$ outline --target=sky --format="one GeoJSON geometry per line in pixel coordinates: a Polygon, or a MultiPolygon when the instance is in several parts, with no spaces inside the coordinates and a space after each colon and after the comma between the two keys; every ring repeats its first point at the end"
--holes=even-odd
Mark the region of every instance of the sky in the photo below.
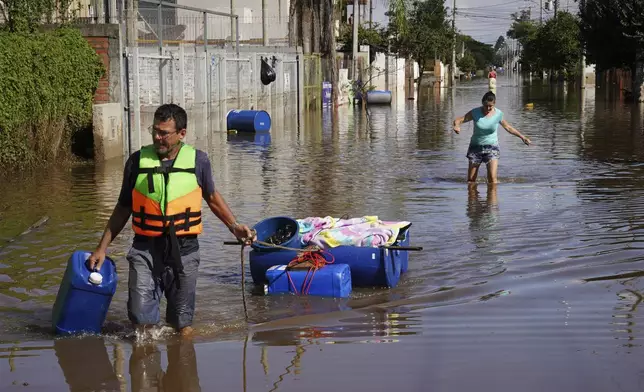
{"type": "MultiPolygon", "coordinates": [[[[524,9],[531,9],[532,19],[539,20],[540,0],[456,0],[456,28],[463,34],[469,35],[473,38],[481,42],[493,45],[500,35],[505,35],[511,24],[511,14],[524,9]]],[[[388,0],[373,0],[373,22],[386,23],[387,18],[384,14],[387,9],[388,0]]],[[[572,0],[559,0],[560,10],[569,10],[576,13],[578,5],[572,0]]],[[[554,12],[543,9],[543,21],[552,17],[554,12]]],[[[451,17],[451,11],[454,0],[446,0],[445,5],[449,8],[451,17]]],[[[543,2],[545,8],[545,0],[543,2]]]]}

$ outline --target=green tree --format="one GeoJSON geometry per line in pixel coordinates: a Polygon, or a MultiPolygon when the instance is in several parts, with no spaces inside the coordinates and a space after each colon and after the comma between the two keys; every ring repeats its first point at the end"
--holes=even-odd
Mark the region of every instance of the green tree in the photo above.
{"type": "Polygon", "coordinates": [[[568,12],[559,11],[556,19],[551,19],[540,28],[537,35],[537,52],[540,53],[541,64],[544,68],[556,71],[563,71],[570,77],[578,73],[578,66],[581,58],[580,39],[580,30],[577,18],[568,12]]]}
{"type": "Polygon", "coordinates": [[[466,53],[463,57],[458,60],[457,61],[457,65],[461,71],[462,71],[469,74],[477,69],[477,64],[475,59],[473,55],[469,53],[466,53]]]}
{"type": "Polygon", "coordinates": [[[633,71],[638,57],[639,48],[644,44],[644,2],[640,0],[616,0],[612,2],[607,2],[599,0],[587,0],[580,7],[580,28],[586,56],[589,62],[596,64],[598,70],[604,70],[612,68],[629,68],[633,71]]]}
{"type": "Polygon", "coordinates": [[[423,73],[429,62],[436,58],[440,59],[445,63],[449,56],[453,36],[447,18],[447,11],[442,0],[428,0],[424,1],[414,1],[409,8],[405,8],[407,15],[406,22],[401,23],[399,19],[393,18],[389,25],[388,35],[394,37],[392,41],[392,50],[402,57],[409,58],[417,62],[419,66],[420,78],[422,79],[423,73]]]}
{"type": "Polygon", "coordinates": [[[620,68],[626,67],[630,68],[634,66],[638,44],[637,39],[627,32],[622,11],[615,3],[608,3],[603,0],[586,0],[585,7],[580,7],[580,30],[585,54],[589,63],[595,64],[598,71],[605,70],[615,67],[620,68]]]}
{"type": "Polygon", "coordinates": [[[640,44],[644,43],[644,0],[616,0],[614,6],[619,11],[623,27],[625,32],[625,36],[635,39],[640,44]]]}
{"type": "Polygon", "coordinates": [[[511,16],[513,22],[510,28],[507,32],[507,37],[518,40],[522,44],[526,43],[523,41],[533,39],[534,35],[538,29],[537,23],[531,19],[529,11],[523,10],[519,13],[513,13],[511,16]]]}
{"type": "Polygon", "coordinates": [[[494,63],[495,52],[492,46],[478,41],[467,35],[457,35],[457,48],[460,48],[464,44],[466,51],[469,52],[475,61],[475,69],[484,69],[491,64],[494,63]]]}
{"type": "MultiPolygon", "coordinates": [[[[518,41],[523,48],[521,60],[522,67],[527,70],[534,71],[541,69],[541,60],[537,38],[540,27],[536,22],[531,20],[529,11],[524,10],[519,13],[512,14],[513,22],[510,28],[507,32],[507,36],[518,41]]],[[[507,46],[502,49],[507,50],[507,46]]]]}
{"type": "Polygon", "coordinates": [[[4,28],[12,32],[34,32],[42,22],[52,23],[54,14],[60,15],[60,22],[68,21],[72,16],[69,11],[70,6],[74,0],[0,0],[0,15],[6,22],[4,28]]]}
{"type": "MultiPolygon", "coordinates": [[[[368,45],[372,48],[372,52],[387,52],[386,30],[375,23],[374,27],[365,27],[362,25],[358,26],[358,45],[368,45]]],[[[353,31],[351,25],[345,24],[340,29],[340,33],[337,39],[338,44],[341,44],[340,50],[344,52],[348,52],[352,51],[353,39],[353,31]]]]}
{"type": "Polygon", "coordinates": [[[497,53],[501,48],[505,46],[505,37],[503,36],[499,36],[494,46],[494,52],[497,53]]]}

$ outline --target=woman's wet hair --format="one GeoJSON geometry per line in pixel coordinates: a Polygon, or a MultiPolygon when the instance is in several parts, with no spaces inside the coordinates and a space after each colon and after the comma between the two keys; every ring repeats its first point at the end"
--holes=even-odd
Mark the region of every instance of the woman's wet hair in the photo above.
{"type": "Polygon", "coordinates": [[[488,91],[483,97],[482,99],[482,103],[485,104],[486,102],[490,102],[494,103],[496,101],[496,97],[494,93],[492,91],[488,91]]]}

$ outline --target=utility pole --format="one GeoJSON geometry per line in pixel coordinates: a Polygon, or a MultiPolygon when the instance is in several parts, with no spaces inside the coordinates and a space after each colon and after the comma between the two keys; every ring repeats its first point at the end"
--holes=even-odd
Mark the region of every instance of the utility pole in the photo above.
{"type": "Polygon", "coordinates": [[[129,0],[127,4],[126,12],[127,20],[127,46],[130,47],[139,46],[137,45],[138,33],[137,29],[138,9],[138,0],[129,0]]]}
{"type": "MultiPolygon", "coordinates": [[[[373,0],[369,0],[369,28],[373,28],[373,0]]],[[[370,63],[369,65],[369,80],[373,80],[373,71],[370,63]]],[[[385,55],[385,61],[387,64],[388,59],[387,55],[389,54],[385,55]]],[[[371,58],[371,56],[369,56],[369,61],[371,58]]],[[[387,88],[384,89],[387,90],[387,88]]]]}
{"type": "Polygon", "coordinates": [[[540,25],[544,24],[543,23],[543,0],[540,0],[540,25]]]}
{"type": "Polygon", "coordinates": [[[269,45],[269,41],[267,33],[267,29],[266,10],[266,0],[262,0],[262,30],[263,46],[267,46],[269,45]]]}
{"type": "Polygon", "coordinates": [[[357,74],[358,42],[358,24],[360,19],[359,16],[359,7],[358,0],[353,0],[353,15],[352,22],[353,20],[352,39],[353,43],[352,54],[352,79],[354,82],[357,81],[357,74]]]}
{"type": "Polygon", "coordinates": [[[558,18],[557,17],[558,6],[559,0],[554,0],[554,19],[558,18]]]}
{"type": "MultiPolygon", "coordinates": [[[[232,42],[236,42],[235,18],[231,16],[230,19],[230,26],[231,35],[230,37],[231,41],[231,45],[232,47],[232,42]]],[[[235,8],[235,0],[230,0],[230,14],[234,15],[235,13],[236,15],[235,8]]]]}
{"type": "Polygon", "coordinates": [[[455,82],[454,81],[455,77],[456,63],[456,35],[455,24],[456,4],[456,0],[453,0],[452,19],[453,40],[452,61],[451,65],[450,86],[454,87],[455,82]]]}

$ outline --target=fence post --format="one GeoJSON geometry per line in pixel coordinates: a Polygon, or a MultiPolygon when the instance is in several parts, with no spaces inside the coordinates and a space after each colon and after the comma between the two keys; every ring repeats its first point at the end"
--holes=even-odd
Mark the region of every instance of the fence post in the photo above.
{"type": "Polygon", "coordinates": [[[208,30],[207,28],[208,16],[206,12],[204,12],[203,15],[204,46],[205,66],[204,70],[206,73],[206,84],[205,88],[206,100],[205,114],[207,119],[211,118],[210,117],[211,101],[211,59],[208,55],[208,30]]]}
{"type": "MultiPolygon", "coordinates": [[[[139,60],[139,46],[131,47],[132,51],[132,62],[133,80],[132,82],[133,86],[132,90],[133,94],[134,129],[134,133],[136,136],[138,141],[137,145],[137,149],[140,149],[142,145],[141,144],[142,137],[141,130],[141,116],[140,93],[139,60]]],[[[132,145],[133,143],[129,144],[132,145]]]]}
{"type": "MultiPolygon", "coordinates": [[[[241,62],[237,61],[237,104],[238,108],[241,108],[241,62]]],[[[235,27],[236,35],[236,56],[237,60],[241,59],[240,58],[239,37],[239,17],[238,14],[235,18],[235,22],[236,28],[235,27]]]]}
{"type": "MultiPolygon", "coordinates": [[[[160,82],[159,101],[160,105],[165,103],[166,93],[166,87],[167,71],[165,67],[167,61],[163,59],[159,59],[159,74],[160,82]]],[[[160,2],[157,9],[158,18],[157,23],[158,51],[160,56],[164,56],[163,39],[162,28],[163,30],[162,15],[162,5],[160,2]]]]}
{"type": "Polygon", "coordinates": [[[195,69],[195,103],[199,103],[203,111],[207,103],[207,85],[207,54],[203,52],[200,53],[196,53],[195,61],[196,59],[195,69]]]}
{"type": "MultiPolygon", "coordinates": [[[[272,111],[273,109],[273,91],[275,90],[275,86],[277,81],[277,73],[275,82],[272,83],[267,86],[268,94],[267,106],[268,110],[272,111]]],[[[268,63],[269,58],[265,59],[268,63]]],[[[272,71],[277,72],[275,68],[272,71]]],[[[261,71],[261,63],[260,66],[260,73],[261,71]]],[[[271,64],[269,65],[272,65],[272,61],[271,64]]]]}
{"type": "Polygon", "coordinates": [[[185,52],[183,44],[179,44],[179,57],[178,62],[179,60],[178,81],[179,85],[178,89],[179,99],[178,101],[180,106],[185,108],[185,88],[184,84],[185,80],[184,76],[185,70],[185,52]]]}
{"type": "Polygon", "coordinates": [[[206,12],[203,12],[203,25],[204,25],[203,29],[204,33],[203,32],[204,40],[204,52],[207,52],[208,44],[208,37],[207,20],[208,16],[206,12]]]}
{"type": "Polygon", "coordinates": [[[257,75],[259,71],[257,69],[257,53],[251,53],[249,61],[250,63],[250,81],[251,85],[250,94],[252,94],[252,98],[248,100],[252,109],[258,110],[257,87],[257,75]]]}
{"type": "Polygon", "coordinates": [[[226,119],[228,109],[227,108],[228,98],[227,75],[227,70],[226,51],[219,56],[219,66],[218,70],[219,82],[219,100],[220,110],[223,128],[225,130],[227,130],[226,119]]]}
{"type": "Polygon", "coordinates": [[[276,94],[277,98],[275,106],[282,109],[282,114],[285,115],[285,108],[283,103],[284,101],[284,87],[285,82],[284,73],[284,55],[279,59],[278,59],[275,72],[276,72],[276,94]]]}
{"type": "Polygon", "coordinates": [[[131,109],[129,77],[129,67],[128,50],[124,43],[126,30],[125,19],[121,17],[123,15],[116,15],[116,10],[111,16],[116,20],[124,20],[118,23],[119,31],[119,48],[120,60],[119,64],[120,70],[120,85],[122,113],[122,123],[124,147],[124,156],[128,157],[132,153],[131,142],[131,109]]]}
{"type": "Polygon", "coordinates": [[[303,113],[302,107],[304,100],[304,92],[303,88],[304,84],[304,76],[303,78],[304,70],[304,65],[303,56],[300,52],[297,56],[297,75],[296,79],[297,89],[297,106],[298,114],[297,112],[298,124],[298,129],[302,121],[301,117],[303,113]]]}

